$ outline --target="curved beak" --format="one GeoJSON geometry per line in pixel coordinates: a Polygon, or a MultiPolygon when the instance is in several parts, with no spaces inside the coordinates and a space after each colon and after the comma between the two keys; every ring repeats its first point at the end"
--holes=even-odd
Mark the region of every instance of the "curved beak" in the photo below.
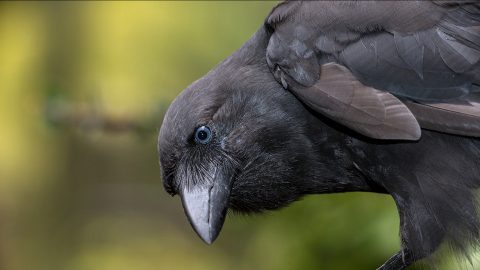
{"type": "Polygon", "coordinates": [[[211,244],[217,237],[220,232],[224,222],[228,206],[231,188],[231,178],[221,175],[217,175],[211,183],[198,184],[190,187],[184,187],[180,194],[183,206],[190,223],[196,232],[206,244],[211,244]]]}

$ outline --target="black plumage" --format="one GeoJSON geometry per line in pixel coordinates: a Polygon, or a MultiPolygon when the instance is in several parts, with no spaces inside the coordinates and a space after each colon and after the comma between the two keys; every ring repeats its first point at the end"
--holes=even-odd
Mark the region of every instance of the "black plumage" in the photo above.
{"type": "Polygon", "coordinates": [[[401,225],[402,249],[380,269],[402,269],[414,262],[431,255],[443,241],[465,253],[471,245],[478,245],[480,225],[474,191],[480,184],[480,60],[480,5],[476,3],[446,1],[436,2],[361,2],[285,2],[274,8],[264,24],[245,45],[181,93],[170,106],[160,130],[158,147],[165,188],[171,194],[180,194],[185,210],[194,229],[208,243],[214,241],[222,226],[227,208],[248,212],[258,212],[280,208],[307,194],[362,191],[390,194],[397,203],[401,225]]]}

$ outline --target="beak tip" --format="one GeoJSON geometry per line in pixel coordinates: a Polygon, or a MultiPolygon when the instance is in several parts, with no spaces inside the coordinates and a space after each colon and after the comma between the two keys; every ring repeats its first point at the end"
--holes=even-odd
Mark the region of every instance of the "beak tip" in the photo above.
{"type": "Polygon", "coordinates": [[[207,245],[211,245],[214,241],[213,239],[203,239],[203,240],[207,245]]]}
{"type": "Polygon", "coordinates": [[[202,232],[198,230],[195,230],[200,237],[207,245],[211,245],[216,239],[218,235],[218,233],[213,233],[206,231],[207,232],[202,232]]]}

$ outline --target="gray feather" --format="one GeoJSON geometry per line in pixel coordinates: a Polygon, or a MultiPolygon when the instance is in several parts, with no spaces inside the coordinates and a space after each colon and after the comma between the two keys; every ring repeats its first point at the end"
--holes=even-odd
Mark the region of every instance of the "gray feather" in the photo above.
{"type": "Polygon", "coordinates": [[[325,115],[366,136],[378,139],[386,139],[417,140],[421,134],[420,128],[414,116],[405,105],[391,94],[369,87],[363,85],[344,67],[334,63],[330,63],[322,66],[321,77],[316,84],[309,88],[305,88],[293,86],[291,90],[307,105],[318,112],[325,115]]]}
{"type": "Polygon", "coordinates": [[[276,18],[271,41],[267,50],[267,61],[271,69],[278,66],[281,70],[282,77],[274,76],[284,85],[288,84],[290,90],[295,91],[285,78],[289,78],[305,87],[314,86],[318,76],[319,66],[315,65],[311,58],[307,62],[303,56],[306,51],[315,53],[317,62],[323,65],[330,62],[335,62],[347,67],[359,82],[363,85],[388,92],[402,98],[407,98],[430,109],[423,107],[418,117],[423,119],[421,124],[431,126],[424,119],[430,117],[435,124],[435,130],[456,134],[476,136],[476,131],[470,131],[475,125],[462,124],[454,128],[449,127],[452,121],[459,123],[470,121],[478,116],[465,113],[466,107],[453,106],[450,110],[456,113],[454,118],[450,117],[442,118],[448,110],[435,104],[448,104],[469,97],[473,92],[477,92],[480,81],[480,4],[476,2],[429,2],[425,1],[407,2],[308,2],[296,3],[290,7],[286,4],[282,5],[281,9],[273,12],[276,18]],[[295,29],[302,28],[303,38],[300,47],[298,42],[290,37],[297,36],[295,29]],[[441,119],[445,119],[445,125],[441,124],[441,119]]]}
{"type": "Polygon", "coordinates": [[[418,75],[423,81],[423,67],[424,49],[424,45],[419,43],[419,40],[413,35],[403,35],[395,31],[394,36],[395,46],[398,54],[407,65],[418,74],[418,75]]]}

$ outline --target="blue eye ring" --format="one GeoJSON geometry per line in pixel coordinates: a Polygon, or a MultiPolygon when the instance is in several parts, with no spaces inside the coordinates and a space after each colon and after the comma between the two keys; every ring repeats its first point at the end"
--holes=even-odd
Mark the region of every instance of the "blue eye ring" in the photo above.
{"type": "Polygon", "coordinates": [[[211,129],[207,126],[200,126],[195,130],[194,137],[195,142],[199,144],[208,144],[211,140],[213,136],[212,137],[212,133],[211,129]]]}

